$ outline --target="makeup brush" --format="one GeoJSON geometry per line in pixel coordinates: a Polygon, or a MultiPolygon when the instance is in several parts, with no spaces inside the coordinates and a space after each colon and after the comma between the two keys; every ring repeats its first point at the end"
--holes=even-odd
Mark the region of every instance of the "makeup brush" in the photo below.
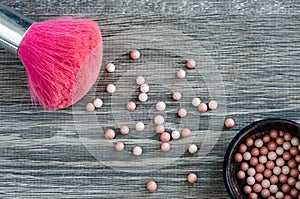
{"type": "Polygon", "coordinates": [[[97,24],[93,21],[85,19],[75,18],[63,18],[39,22],[35,22],[16,12],[1,3],[0,4],[0,45],[9,51],[18,55],[26,69],[28,84],[31,94],[31,98],[34,103],[39,103],[46,109],[53,110],[65,108],[75,103],[83,97],[89,90],[97,79],[102,62],[102,39],[100,30],[97,24]]]}

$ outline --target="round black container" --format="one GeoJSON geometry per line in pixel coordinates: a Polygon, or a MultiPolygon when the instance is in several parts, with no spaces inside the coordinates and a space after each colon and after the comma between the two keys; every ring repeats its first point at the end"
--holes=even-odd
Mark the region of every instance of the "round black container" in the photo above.
{"type": "Polygon", "coordinates": [[[242,190],[245,184],[245,180],[239,180],[236,175],[239,168],[239,163],[234,162],[234,155],[238,150],[239,145],[245,142],[248,137],[255,136],[263,136],[266,132],[270,130],[275,129],[290,133],[296,137],[300,137],[300,125],[294,122],[289,120],[279,119],[268,119],[255,122],[244,128],[235,136],[229,145],[225,154],[223,165],[223,175],[226,188],[229,194],[232,199],[243,198],[247,199],[247,195],[242,190]]]}

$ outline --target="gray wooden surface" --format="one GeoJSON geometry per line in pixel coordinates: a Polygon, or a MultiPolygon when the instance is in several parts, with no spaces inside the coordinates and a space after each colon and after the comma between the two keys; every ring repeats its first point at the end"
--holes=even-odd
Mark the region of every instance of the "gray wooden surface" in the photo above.
{"type": "MultiPolygon", "coordinates": [[[[299,122],[300,98],[300,69],[299,65],[300,45],[300,27],[299,8],[300,4],[296,1],[242,1],[238,0],[229,2],[211,1],[125,1],[32,1],[28,0],[18,1],[3,0],[3,2],[37,21],[60,16],[81,16],[94,19],[98,22],[103,34],[105,56],[103,65],[109,61],[116,63],[118,71],[114,75],[103,74],[94,88],[81,102],[67,109],[53,112],[45,111],[38,107],[32,106],[26,83],[26,73],[21,63],[16,56],[0,48],[0,89],[0,198],[228,198],[223,182],[222,173],[222,162],[225,150],[230,141],[239,130],[253,121],[273,117],[289,119],[299,122]],[[104,86],[111,81],[121,84],[127,82],[125,78],[128,71],[134,72],[132,78],[139,72],[148,76],[153,94],[151,100],[139,111],[140,115],[129,117],[131,123],[138,117],[144,119],[150,116],[151,103],[166,96],[176,82],[168,72],[178,69],[188,55],[199,56],[202,69],[191,72],[186,86],[191,88],[186,96],[187,101],[195,94],[193,88],[206,101],[215,98],[221,103],[218,111],[200,115],[191,109],[192,120],[196,118],[197,124],[195,140],[188,140],[211,150],[192,156],[180,150],[170,158],[164,158],[154,150],[145,151],[145,156],[135,166],[133,161],[126,161],[126,156],[131,158],[129,152],[118,162],[111,151],[105,156],[106,145],[100,147],[98,143],[105,143],[100,137],[103,128],[119,125],[124,121],[113,121],[119,118],[111,115],[113,111],[122,111],[116,106],[119,98],[112,98],[103,92],[104,86]],[[105,102],[104,108],[93,114],[92,120],[86,121],[91,115],[85,114],[83,109],[84,100],[92,100],[94,95],[101,95],[105,102]],[[132,62],[127,58],[128,49],[137,46],[145,56],[138,62],[132,62]],[[236,126],[229,131],[220,127],[225,117],[235,118],[236,126]],[[146,182],[152,179],[157,181],[159,188],[155,193],[148,193],[145,188],[146,182]],[[198,173],[199,181],[192,186],[186,182],[186,175],[191,172],[198,173]],[[155,164],[155,158],[166,163],[156,166],[148,166],[147,161],[155,164]],[[144,63],[151,69],[145,70],[141,69],[144,63]],[[160,84],[154,83],[160,79],[160,84]]],[[[133,136],[127,140],[132,146],[137,142],[146,145],[152,139],[133,136]]],[[[171,107],[169,121],[177,120],[173,112],[180,104],[171,105],[170,97],[165,99],[171,107]]],[[[120,91],[129,92],[128,88],[120,87],[120,91]]],[[[181,105],[191,108],[184,100],[181,105]]],[[[190,119],[186,124],[195,125],[190,119]]]]}

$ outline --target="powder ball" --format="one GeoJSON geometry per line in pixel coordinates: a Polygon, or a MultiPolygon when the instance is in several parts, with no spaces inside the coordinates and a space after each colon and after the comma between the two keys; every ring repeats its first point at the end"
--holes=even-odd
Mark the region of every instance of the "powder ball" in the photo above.
{"type": "Polygon", "coordinates": [[[130,53],[130,55],[131,59],[135,60],[139,59],[141,54],[140,53],[139,51],[135,49],[136,50],[132,50],[130,53]]]}
{"type": "Polygon", "coordinates": [[[111,73],[112,72],[116,71],[115,70],[115,65],[111,63],[110,63],[106,65],[106,70],[111,73]]]}
{"type": "Polygon", "coordinates": [[[86,111],[89,112],[93,112],[95,109],[95,107],[93,103],[87,103],[85,107],[86,111]]]}
{"type": "Polygon", "coordinates": [[[97,108],[101,108],[103,104],[103,101],[99,98],[95,98],[93,102],[93,105],[97,108]]]}

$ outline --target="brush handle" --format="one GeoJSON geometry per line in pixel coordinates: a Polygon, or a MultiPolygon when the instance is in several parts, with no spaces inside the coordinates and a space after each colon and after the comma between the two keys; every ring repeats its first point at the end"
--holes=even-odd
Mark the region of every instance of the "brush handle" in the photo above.
{"type": "Polygon", "coordinates": [[[11,52],[17,54],[19,46],[26,31],[31,25],[34,22],[21,14],[13,10],[1,3],[0,4],[0,46],[6,49],[11,52]]]}

